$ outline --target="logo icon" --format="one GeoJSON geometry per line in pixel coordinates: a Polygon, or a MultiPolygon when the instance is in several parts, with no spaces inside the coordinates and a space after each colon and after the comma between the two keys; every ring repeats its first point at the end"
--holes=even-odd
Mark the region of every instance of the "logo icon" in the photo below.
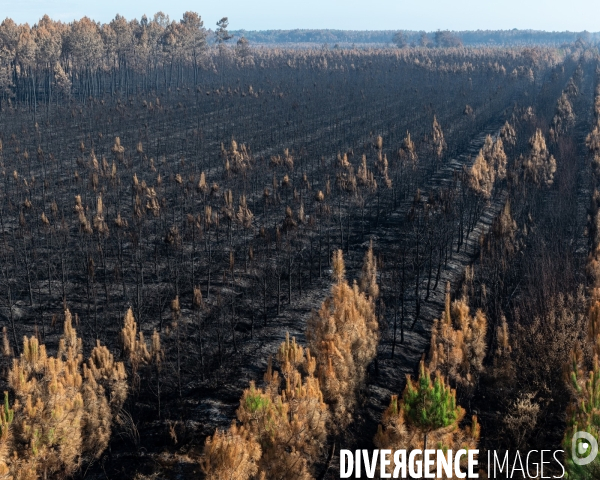
{"type": "Polygon", "coordinates": [[[594,436],[586,432],[579,431],[574,434],[572,438],[572,459],[575,464],[581,466],[586,465],[594,461],[598,453],[598,444],[594,436]]]}

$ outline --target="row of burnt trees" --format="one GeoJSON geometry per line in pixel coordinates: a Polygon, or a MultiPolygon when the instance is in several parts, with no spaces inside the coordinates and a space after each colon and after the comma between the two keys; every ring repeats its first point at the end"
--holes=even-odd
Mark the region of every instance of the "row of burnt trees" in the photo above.
{"type": "MultiPolygon", "coordinates": [[[[480,261],[465,273],[461,299],[450,305],[450,292],[446,298],[446,309],[441,319],[434,323],[428,361],[421,363],[417,382],[409,378],[402,398],[393,397],[374,442],[380,448],[422,448],[431,440],[448,448],[474,447],[479,429],[462,420],[466,412],[456,405],[469,406],[469,412],[480,413],[484,419],[482,448],[521,448],[529,443],[531,433],[559,445],[562,439],[549,437],[537,423],[541,413],[560,416],[562,412],[540,396],[540,391],[552,396],[564,408],[567,400],[562,372],[553,372],[546,365],[563,361],[579,336],[584,316],[582,291],[572,287],[567,294],[560,288],[571,283],[579,264],[574,264],[571,254],[549,270],[557,275],[555,280],[550,272],[538,273],[549,268],[548,257],[541,236],[549,234],[546,225],[554,229],[550,237],[562,244],[578,245],[572,241],[579,233],[573,220],[581,216],[576,204],[580,167],[572,150],[571,129],[575,120],[575,104],[581,113],[587,108],[589,99],[581,96],[579,89],[589,90],[589,72],[595,62],[581,64],[560,97],[546,138],[543,118],[537,119],[530,108],[516,111],[495,139],[488,137],[471,168],[465,171],[462,181],[482,202],[499,201],[495,190],[508,191],[508,197],[489,235],[481,238],[480,261]],[[428,405],[428,413],[420,418],[414,416],[414,402],[418,399],[419,405],[428,405]],[[526,304],[520,290],[521,284],[530,282],[528,289],[526,304]],[[555,337],[550,341],[550,334],[539,333],[543,321],[555,337]],[[548,212],[558,213],[561,223],[554,219],[547,225],[548,212]],[[480,307],[474,316],[469,313],[469,296],[472,304],[480,307]],[[520,269],[524,254],[531,255],[526,269],[520,269]],[[556,201],[554,190],[571,201],[556,201]],[[542,363],[536,360],[542,350],[546,352],[542,363]],[[501,406],[486,399],[502,398],[501,406]],[[516,224],[512,202],[518,204],[516,224]],[[507,432],[504,438],[494,435],[494,431],[507,432]],[[504,144],[508,147],[509,156],[504,155],[504,144]],[[498,418],[490,410],[502,412],[498,418]]],[[[385,302],[393,301],[394,295],[389,291],[385,302]]],[[[590,416],[593,408],[581,403],[590,416]]],[[[588,398],[586,387],[579,395],[588,398]]],[[[588,139],[588,145],[593,144],[593,133],[588,139]]]]}
{"type": "Polygon", "coordinates": [[[510,123],[506,121],[494,136],[487,135],[483,145],[470,167],[465,166],[455,176],[455,180],[447,186],[433,190],[425,197],[421,191],[415,197],[407,218],[412,228],[402,237],[404,241],[396,249],[398,254],[387,268],[392,289],[385,300],[393,309],[393,319],[390,323],[391,350],[393,357],[398,341],[403,344],[405,328],[413,329],[418,321],[422,304],[429,300],[431,292],[437,290],[441,274],[456,253],[460,252],[473,233],[487,205],[498,200],[507,184],[528,184],[551,185],[556,169],[556,161],[548,151],[541,130],[532,127],[535,123],[532,106],[513,111],[510,123]],[[405,327],[405,319],[411,317],[413,322],[405,327]],[[518,136],[515,128],[522,130],[518,136]]]}
{"type": "MultiPolygon", "coordinates": [[[[480,309],[474,315],[470,315],[468,300],[465,296],[451,304],[450,287],[448,283],[445,311],[439,320],[435,320],[432,332],[430,355],[426,366],[425,359],[421,360],[417,380],[407,375],[405,388],[401,399],[393,394],[389,405],[383,414],[374,442],[379,449],[402,450],[410,451],[431,448],[453,451],[476,449],[479,441],[480,427],[476,415],[472,416],[470,424],[464,421],[466,411],[457,402],[457,389],[463,395],[473,389],[483,370],[483,362],[486,352],[486,341],[487,319],[480,309]]],[[[391,473],[393,469],[389,468],[387,474],[391,473]]]]}
{"type": "MultiPolygon", "coordinates": [[[[157,275],[156,245],[125,241],[132,235],[136,238],[148,237],[147,230],[176,247],[191,241],[191,265],[189,293],[197,283],[196,259],[202,245],[208,252],[208,269],[205,295],[210,298],[210,284],[213,241],[226,240],[230,250],[238,224],[243,231],[252,225],[251,212],[263,211],[262,227],[271,230],[280,220],[271,212],[296,204],[298,220],[285,213],[282,231],[318,216],[332,217],[330,195],[347,191],[360,202],[364,220],[365,206],[360,197],[372,197],[377,188],[373,172],[365,165],[360,165],[358,175],[348,171],[350,185],[343,185],[343,178],[327,180],[315,194],[314,175],[300,174],[294,168],[293,156],[288,152],[282,161],[277,154],[257,168],[249,150],[238,152],[235,143],[222,150],[222,168],[216,179],[231,188],[225,190],[203,172],[195,175],[147,158],[143,144],[139,142],[134,155],[146,172],[133,172],[130,181],[125,175],[132,170],[125,148],[117,137],[113,143],[107,158],[88,149],[83,142],[79,146],[79,158],[74,164],[73,182],[60,169],[67,166],[39,148],[36,156],[22,152],[18,142],[11,140],[4,151],[6,198],[18,198],[20,206],[8,201],[8,210],[18,207],[19,238],[23,233],[22,251],[39,258],[39,251],[51,252],[77,239],[86,269],[86,293],[88,314],[94,308],[94,329],[98,330],[96,278],[102,268],[103,304],[108,305],[113,296],[109,290],[112,282],[107,270],[110,257],[118,259],[118,269],[114,271],[115,278],[121,279],[123,297],[128,298],[125,273],[129,268],[128,255],[124,255],[122,248],[135,247],[131,259],[148,258],[148,247],[152,248],[151,262],[157,275]],[[54,189],[68,188],[75,195],[62,204],[48,181],[53,179],[54,189]],[[274,183],[258,196],[260,176],[271,176],[274,183]],[[247,196],[242,194],[235,203],[231,191],[246,191],[248,184],[253,185],[247,196]],[[69,219],[72,208],[79,235],[74,237],[69,219]],[[34,172],[41,162],[43,183],[36,181],[34,172]],[[132,182],[131,193],[121,182],[132,182]],[[173,198],[174,205],[166,208],[167,198],[173,198]],[[324,198],[317,199],[320,190],[324,198]]],[[[29,305],[39,304],[39,277],[44,275],[48,295],[68,296],[69,279],[78,274],[72,262],[75,258],[62,249],[59,262],[49,256],[45,267],[25,256],[26,291],[29,305]],[[52,284],[60,278],[60,288],[52,284]]],[[[393,191],[404,190],[402,183],[411,189],[411,173],[416,170],[418,155],[413,141],[407,136],[408,145],[401,150],[401,168],[409,174],[397,176],[401,186],[393,191]]],[[[395,184],[388,175],[387,159],[376,146],[376,171],[383,189],[393,189],[395,184]]],[[[144,264],[136,276],[136,314],[142,318],[144,264]]],[[[349,243],[342,224],[340,228],[341,243],[349,243]]],[[[175,272],[175,294],[179,293],[179,272],[175,272]]],[[[439,150],[436,139],[424,148],[439,150]]],[[[243,259],[249,254],[247,241],[241,253],[243,259]]],[[[10,266],[6,265],[5,280],[10,278],[10,266]]],[[[218,254],[228,258],[230,252],[221,250],[218,254]]],[[[3,215],[7,225],[17,225],[3,215]]],[[[332,219],[328,228],[334,230],[336,226],[332,219]]],[[[334,232],[327,240],[329,249],[334,232]]],[[[442,134],[438,125],[436,134],[442,134]]],[[[20,269],[14,264],[14,272],[20,269]]]]}
{"type": "MultiPolygon", "coordinates": [[[[461,298],[451,303],[449,283],[447,287],[445,310],[440,319],[434,322],[431,334],[431,343],[427,362],[421,361],[417,381],[408,378],[402,398],[393,395],[388,409],[384,412],[379,430],[374,440],[376,447],[391,449],[424,449],[429,445],[452,450],[477,448],[480,432],[477,417],[473,416],[471,423],[464,421],[465,411],[457,402],[469,405],[481,388],[480,382],[501,383],[515,374],[514,361],[511,357],[512,344],[506,319],[502,316],[496,329],[490,333],[486,314],[479,308],[474,315],[470,313],[469,295],[473,293],[473,267],[467,267],[461,298]]],[[[528,188],[539,188],[553,184],[556,162],[547,151],[543,135],[538,128],[529,141],[529,152],[509,163],[502,145],[515,146],[518,131],[507,121],[494,141],[489,135],[470,169],[465,169],[462,180],[475,195],[485,201],[490,201],[497,181],[504,189],[508,179],[508,187],[525,182],[528,188]]],[[[490,238],[498,238],[503,251],[514,253],[517,224],[512,218],[509,199],[494,224],[490,238]]],[[[537,415],[536,405],[531,403],[532,395],[525,393],[512,407],[504,422],[517,435],[528,426],[523,424],[525,415],[537,415]]],[[[523,121],[513,116],[512,122],[517,126],[523,121]]],[[[563,96],[559,101],[559,107],[567,101],[563,96]]]]}
{"type": "MultiPolygon", "coordinates": [[[[320,277],[328,261],[325,257],[335,244],[349,249],[351,232],[358,229],[346,208],[361,205],[360,237],[377,225],[382,205],[398,201],[389,193],[393,186],[380,137],[375,142],[373,171],[368,166],[364,155],[356,173],[345,154],[338,157],[336,181],[326,180],[323,190],[312,188],[306,174],[298,188],[292,188],[290,178],[294,162],[289,150],[270,159],[274,183],[266,187],[253,213],[244,194],[234,201],[232,189],[223,190],[202,172],[193,184],[179,174],[163,182],[159,171],[152,187],[134,173],[131,186],[125,189],[118,181],[124,147],[117,138],[113,144],[111,165],[104,159],[100,162],[93,152],[82,167],[90,171],[90,186],[105,184],[107,188],[88,199],[94,201],[92,208],[86,207],[85,196],[75,195],[70,211],[62,211],[53,199],[47,214],[33,208],[35,189],[15,171],[7,179],[7,192],[20,193],[24,199],[14,224],[17,229],[16,248],[25,253],[22,286],[18,283],[19,264],[4,264],[11,335],[16,345],[21,327],[12,314],[12,288],[22,288],[31,307],[35,307],[46,294],[62,300],[73,296],[72,279],[83,279],[78,291],[84,295],[81,304],[90,320],[87,333],[92,339],[104,330],[109,313],[106,306],[117,297],[131,302],[141,322],[147,318],[146,311],[154,308],[157,316],[148,318],[162,325],[162,313],[169,298],[184,292],[189,296],[202,283],[202,291],[207,302],[215,300],[211,287],[216,283],[238,289],[241,266],[260,292],[260,316],[267,322],[271,293],[275,292],[277,313],[281,312],[282,297],[291,302],[293,289],[302,290],[302,280],[320,277]],[[43,266],[31,259],[40,257],[40,251],[50,255],[43,266]],[[165,207],[168,193],[176,197],[170,213],[165,207]],[[76,255],[68,254],[64,247],[77,240],[76,255]],[[81,276],[73,261],[80,261],[86,268],[81,276]],[[164,279],[172,282],[169,290],[159,290],[164,279]],[[200,201],[200,214],[186,213],[200,201]],[[150,293],[154,292],[154,303],[143,308],[150,293]],[[369,199],[377,200],[377,206],[367,207],[369,199]],[[278,171],[284,174],[279,183],[275,180],[278,171]],[[171,215],[183,219],[182,223],[172,221],[171,215]],[[52,250],[60,250],[59,258],[52,256],[52,250]],[[386,202],[380,191],[388,192],[386,202]]],[[[223,181],[242,177],[251,169],[253,160],[247,149],[234,143],[222,150],[223,181]]],[[[440,271],[451,250],[447,229],[444,244],[430,243],[426,291],[437,287],[440,271]]],[[[418,180],[418,151],[408,134],[397,156],[407,174],[398,179],[410,190],[418,180]]],[[[432,138],[424,153],[433,152],[433,162],[438,162],[445,149],[443,133],[435,121],[432,138]]],[[[431,225],[428,205],[418,199],[412,209],[417,225],[431,225]]],[[[418,246],[417,290],[420,286],[419,274],[427,260],[424,248],[418,246]]],[[[218,336],[230,336],[234,344],[236,321],[233,312],[229,329],[218,336]]],[[[437,233],[431,229],[427,234],[433,242],[437,233]]],[[[46,334],[47,326],[42,319],[42,335],[46,334]]],[[[139,154],[143,154],[143,145],[138,145],[139,154]]],[[[231,306],[239,302],[232,297],[231,306]]]]}
{"type": "Polygon", "coordinates": [[[556,101],[550,103],[553,113],[524,109],[515,113],[510,122],[516,146],[509,149],[505,181],[497,183],[497,164],[485,151],[492,152],[493,143],[487,142],[467,177],[473,190],[483,198],[498,188],[503,194],[500,198],[504,205],[489,234],[481,238],[479,258],[466,272],[462,290],[463,300],[434,325],[429,368],[437,366],[456,390],[458,401],[478,415],[483,427],[479,449],[529,449],[560,445],[563,440],[552,425],[564,426],[564,413],[570,394],[565,382],[564,370],[553,366],[565,364],[570,352],[579,342],[584,332],[586,303],[580,283],[584,283],[583,276],[581,187],[586,185],[585,168],[580,155],[582,140],[572,127],[576,121],[584,125],[589,104],[594,62],[582,62],[556,101]],[[467,297],[480,311],[471,318],[464,301],[467,297]],[[539,421],[542,416],[547,419],[544,426],[539,421]]]}

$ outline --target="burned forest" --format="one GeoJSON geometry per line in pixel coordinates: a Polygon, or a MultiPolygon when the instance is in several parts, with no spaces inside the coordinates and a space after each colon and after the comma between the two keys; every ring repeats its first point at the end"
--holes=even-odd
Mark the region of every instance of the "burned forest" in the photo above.
{"type": "Polygon", "coordinates": [[[173,22],[165,14],[129,21],[120,16],[105,25],[86,18],[67,24],[45,17],[31,27],[5,19],[0,26],[0,325],[3,335],[0,376],[5,403],[0,408],[0,478],[23,480],[47,478],[299,480],[340,478],[340,449],[478,449],[482,479],[488,467],[488,452],[564,450],[559,462],[546,466],[546,474],[561,476],[561,463],[571,479],[600,478],[600,459],[582,467],[571,456],[571,436],[581,430],[600,436],[600,64],[598,46],[582,40],[559,46],[464,46],[460,44],[327,47],[260,45],[230,35],[227,17],[209,31],[195,12],[173,22]]]}

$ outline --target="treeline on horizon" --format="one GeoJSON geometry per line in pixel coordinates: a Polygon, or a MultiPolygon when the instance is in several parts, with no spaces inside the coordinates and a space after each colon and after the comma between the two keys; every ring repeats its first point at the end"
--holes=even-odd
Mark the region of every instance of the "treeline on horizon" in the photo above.
{"type": "MultiPolygon", "coordinates": [[[[59,105],[61,101],[76,98],[82,102],[118,93],[126,95],[194,88],[196,95],[212,90],[221,92],[224,71],[238,72],[240,68],[258,71],[265,68],[286,67],[326,70],[340,68],[353,70],[371,67],[365,48],[320,48],[295,48],[303,43],[274,45],[268,48],[259,48],[260,43],[245,37],[237,37],[230,29],[227,17],[222,18],[212,30],[207,28],[199,14],[186,11],[178,21],[159,11],[151,17],[128,20],[118,14],[109,23],[100,23],[86,17],[69,23],[54,20],[46,15],[35,24],[18,24],[8,18],[0,23],[0,111],[17,103],[37,112],[38,105],[59,105]]],[[[423,68],[437,68],[438,54],[444,49],[378,48],[377,57],[394,57],[423,68]]],[[[489,66],[485,50],[492,47],[481,46],[478,52],[469,52],[469,62],[465,61],[467,52],[459,48],[450,53],[454,61],[442,67],[455,71],[489,66]]],[[[448,31],[437,31],[432,37],[424,32],[419,33],[418,46],[460,47],[464,44],[458,35],[448,31]]],[[[531,66],[539,59],[556,53],[539,51],[556,47],[533,46],[507,47],[503,55],[524,55],[531,66]]],[[[394,46],[401,47],[415,45],[412,33],[390,32],[394,46]]],[[[246,75],[249,85],[256,84],[257,79],[246,75]]],[[[576,49],[588,43],[581,38],[576,49]]],[[[522,74],[511,68],[509,74],[522,74]]],[[[495,70],[501,69],[500,63],[496,62],[495,70]]]]}
{"type": "MultiPolygon", "coordinates": [[[[238,30],[230,32],[236,38],[245,37],[249,42],[259,44],[362,44],[392,44],[395,35],[400,31],[394,30],[346,30],[324,29],[296,29],[292,30],[268,30],[254,31],[238,30]]],[[[483,30],[443,32],[450,33],[459,39],[464,46],[488,46],[541,45],[556,46],[577,41],[594,42],[600,40],[600,32],[551,32],[535,30],[525,30],[514,29],[510,30],[483,30]]],[[[407,46],[420,46],[424,35],[426,36],[430,46],[436,46],[436,32],[400,30],[406,41],[407,46]]]]}

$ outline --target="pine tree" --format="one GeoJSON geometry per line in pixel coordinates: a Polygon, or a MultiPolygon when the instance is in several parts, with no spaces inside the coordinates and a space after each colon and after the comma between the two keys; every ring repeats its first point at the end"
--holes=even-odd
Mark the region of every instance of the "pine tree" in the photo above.
{"type": "Polygon", "coordinates": [[[295,339],[290,340],[288,336],[278,351],[277,358],[281,372],[274,371],[270,361],[265,377],[266,386],[264,390],[255,388],[253,384],[244,393],[237,413],[238,419],[251,428],[264,452],[259,463],[259,471],[268,479],[282,479],[287,478],[300,480],[312,478],[310,465],[319,458],[325,443],[326,435],[327,408],[324,402],[318,381],[314,376],[316,363],[308,351],[296,344],[295,339]]]}
{"type": "Polygon", "coordinates": [[[133,373],[135,375],[140,365],[150,362],[151,355],[148,349],[144,337],[143,332],[137,332],[137,324],[134,317],[132,308],[130,307],[127,311],[124,318],[124,324],[120,336],[124,357],[128,359],[132,367],[133,373]]]}
{"type": "Polygon", "coordinates": [[[242,36],[236,43],[236,55],[240,60],[243,65],[248,64],[252,65],[252,56],[250,47],[249,42],[246,38],[242,36]]]}
{"type": "Polygon", "coordinates": [[[345,279],[345,266],[341,250],[337,250],[333,256],[333,278],[335,283],[332,288],[330,297],[325,300],[318,312],[313,313],[308,322],[307,329],[307,337],[310,347],[316,358],[318,373],[325,399],[332,406],[332,429],[339,431],[345,428],[352,420],[352,415],[356,402],[356,391],[364,382],[367,365],[375,358],[378,339],[378,327],[373,300],[360,291],[356,283],[351,287],[345,279]]]}
{"type": "Polygon", "coordinates": [[[506,178],[506,170],[507,158],[505,154],[501,137],[497,137],[494,141],[491,136],[487,135],[483,146],[469,172],[468,181],[471,188],[477,193],[487,199],[491,197],[492,190],[497,179],[501,180],[506,178]]]}
{"type": "Polygon", "coordinates": [[[401,147],[398,152],[398,156],[402,162],[409,162],[413,170],[417,168],[416,167],[418,162],[418,156],[416,152],[415,144],[411,139],[409,131],[403,141],[401,147]]]}
{"type": "Polygon", "coordinates": [[[493,145],[490,153],[490,157],[495,170],[496,177],[498,180],[502,180],[506,178],[507,172],[507,158],[506,154],[504,150],[504,145],[503,141],[501,137],[497,137],[493,145]]]}
{"type": "Polygon", "coordinates": [[[217,430],[212,437],[208,437],[204,446],[203,457],[201,461],[201,468],[207,480],[248,480],[258,471],[257,462],[261,455],[261,450],[258,443],[243,426],[239,428],[234,422],[228,431],[217,430]]]}
{"type": "Polygon", "coordinates": [[[103,205],[102,196],[97,196],[97,207],[96,214],[93,219],[93,225],[97,232],[102,235],[108,235],[109,231],[108,226],[104,220],[103,205]]]}
{"type": "Polygon", "coordinates": [[[494,186],[495,176],[494,167],[487,162],[482,150],[480,150],[469,172],[468,179],[469,186],[473,191],[487,199],[491,197],[492,190],[494,186]]]}
{"type": "Polygon", "coordinates": [[[554,175],[556,171],[556,161],[552,155],[548,152],[544,136],[540,129],[537,129],[535,133],[531,138],[529,142],[530,146],[530,152],[528,156],[522,160],[522,164],[524,179],[529,180],[538,185],[548,186],[552,185],[554,179],[554,175]]]}
{"type": "Polygon", "coordinates": [[[575,121],[575,116],[572,105],[567,95],[564,91],[557,101],[556,112],[553,118],[551,126],[556,136],[563,134],[567,131],[567,129],[573,125],[575,121]]]}
{"type": "Polygon", "coordinates": [[[114,361],[107,349],[99,344],[95,347],[87,364],[83,364],[82,343],[73,327],[71,313],[66,309],[63,335],[60,340],[57,356],[53,357],[47,355],[45,346],[39,343],[36,337],[24,338],[23,351],[19,358],[15,358],[8,374],[8,383],[15,397],[14,405],[11,410],[6,394],[4,408],[0,415],[0,471],[8,471],[18,479],[46,478],[50,475],[64,476],[73,474],[83,462],[97,458],[105,449],[110,438],[112,422],[127,396],[126,374],[122,363],[114,361]]]}
{"type": "Polygon", "coordinates": [[[496,334],[494,354],[492,367],[488,369],[487,373],[490,379],[496,382],[500,382],[504,385],[509,385],[515,381],[515,365],[511,355],[512,351],[512,346],[507,322],[505,316],[502,315],[500,322],[496,329],[496,334]]]}
{"type": "Polygon", "coordinates": [[[374,301],[379,295],[379,287],[377,283],[377,268],[376,261],[373,254],[373,249],[372,240],[371,240],[363,261],[362,271],[359,284],[361,291],[367,295],[374,301]]]}
{"type": "Polygon", "coordinates": [[[440,320],[435,320],[432,331],[429,368],[434,371],[438,370],[446,377],[467,393],[473,389],[484,368],[483,363],[487,347],[485,339],[487,330],[487,320],[483,311],[479,310],[471,317],[466,297],[451,303],[448,284],[446,295],[445,310],[440,320]]]}
{"type": "Polygon", "coordinates": [[[515,145],[516,141],[516,132],[513,126],[507,121],[506,121],[504,125],[500,131],[500,138],[508,145],[515,145]]]}
{"type": "Polygon", "coordinates": [[[435,116],[434,115],[432,134],[432,149],[437,158],[441,159],[447,146],[442,129],[435,116]]]}
{"type": "Polygon", "coordinates": [[[234,173],[243,173],[250,167],[252,159],[248,149],[245,144],[238,145],[236,141],[232,140],[229,150],[226,150],[222,143],[221,148],[221,152],[226,168],[225,166],[226,171],[230,170],[234,173]]]}
{"type": "Polygon", "coordinates": [[[516,237],[517,227],[516,221],[512,219],[511,211],[510,200],[507,200],[500,214],[494,222],[492,226],[492,230],[496,238],[500,239],[505,250],[509,253],[513,253],[517,247],[516,237]]]}
{"type": "Polygon", "coordinates": [[[286,334],[286,341],[281,344],[276,357],[280,371],[274,370],[271,359],[264,377],[266,388],[257,388],[253,381],[243,394],[236,414],[241,425],[239,429],[234,422],[228,433],[217,432],[205,442],[203,469],[210,478],[221,478],[217,474],[234,474],[234,464],[232,458],[238,458],[244,467],[233,478],[247,479],[256,474],[266,480],[309,480],[313,478],[312,464],[320,458],[326,441],[328,412],[318,380],[315,376],[316,362],[309,350],[303,348],[286,334]]]}
{"type": "Polygon", "coordinates": [[[125,148],[121,145],[121,142],[119,137],[115,137],[115,142],[111,150],[113,153],[116,159],[122,161],[124,157],[125,148]]]}
{"type": "Polygon", "coordinates": [[[237,221],[245,228],[247,229],[251,228],[254,215],[248,207],[246,201],[246,196],[242,195],[240,198],[238,210],[236,217],[237,221]]]}
{"type": "Polygon", "coordinates": [[[414,382],[407,374],[407,382],[401,401],[396,395],[392,396],[390,404],[384,413],[373,443],[379,448],[395,450],[404,449],[410,450],[431,448],[455,451],[462,448],[471,449],[476,448],[480,432],[476,416],[472,417],[471,425],[463,429],[459,426],[465,415],[465,410],[456,403],[456,392],[447,385],[440,373],[436,372],[432,380],[432,374],[421,360],[419,368],[419,378],[414,382]]]}
{"type": "Polygon", "coordinates": [[[158,414],[160,417],[161,395],[161,383],[160,379],[161,367],[164,356],[164,352],[161,346],[160,334],[155,330],[154,331],[148,347],[143,332],[137,330],[137,326],[131,306],[126,313],[124,319],[124,325],[120,333],[120,337],[123,357],[127,360],[129,367],[133,387],[135,392],[138,393],[141,385],[141,376],[139,372],[141,367],[152,370],[155,376],[158,414]]]}

